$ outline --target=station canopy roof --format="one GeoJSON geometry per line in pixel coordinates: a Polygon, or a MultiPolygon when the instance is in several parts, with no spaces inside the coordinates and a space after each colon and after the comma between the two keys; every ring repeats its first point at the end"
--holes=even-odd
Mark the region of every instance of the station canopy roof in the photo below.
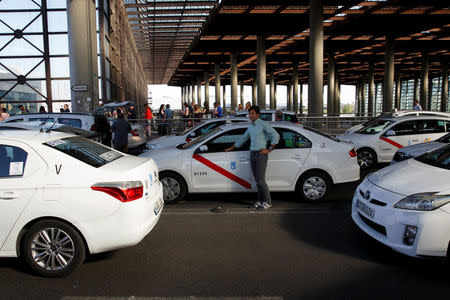
{"type": "MultiPolygon", "coordinates": [[[[266,41],[267,75],[273,73],[279,84],[289,83],[293,66],[298,65],[300,82],[307,82],[309,69],[309,0],[236,0],[210,1],[172,1],[150,0],[143,3],[126,4],[131,24],[150,84],[160,83],[178,86],[190,85],[207,71],[210,80],[214,80],[214,63],[220,63],[222,78],[226,84],[229,80],[231,53],[236,53],[238,58],[238,81],[250,84],[256,76],[256,40],[258,35],[265,35],[266,41]],[[167,30],[171,31],[164,40],[160,35],[167,30]],[[171,25],[175,29],[159,28],[163,24],[171,25]],[[163,10],[173,8],[173,12],[168,13],[163,10]],[[168,16],[177,13],[178,19],[168,16]],[[189,29],[185,37],[182,32],[189,29]],[[166,16],[156,17],[159,13],[166,16]],[[193,27],[180,27],[184,25],[193,27]]],[[[448,64],[450,56],[450,7],[445,0],[383,0],[363,1],[339,0],[323,0],[325,77],[328,54],[335,58],[340,83],[354,84],[369,73],[369,66],[373,64],[376,80],[383,80],[386,40],[392,38],[395,42],[395,69],[403,79],[412,78],[421,72],[423,53],[427,53],[430,74],[441,72],[448,64]]]]}

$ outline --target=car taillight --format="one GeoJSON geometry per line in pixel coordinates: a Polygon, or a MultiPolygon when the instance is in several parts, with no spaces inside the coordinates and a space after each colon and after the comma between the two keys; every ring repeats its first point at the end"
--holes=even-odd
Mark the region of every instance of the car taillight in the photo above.
{"type": "Polygon", "coordinates": [[[352,157],[356,157],[357,155],[357,153],[354,147],[353,149],[349,151],[349,155],[352,157]]]}
{"type": "Polygon", "coordinates": [[[191,141],[192,140],[188,137],[187,136],[185,140],[187,143],[191,141]]]}
{"type": "Polygon", "coordinates": [[[135,136],[139,136],[139,133],[137,129],[133,129],[131,132],[132,135],[135,136]]]}
{"type": "Polygon", "coordinates": [[[96,129],[95,124],[93,124],[90,129],[90,131],[96,131],[96,129]]]}
{"type": "Polygon", "coordinates": [[[141,181],[127,181],[125,182],[111,182],[97,183],[91,186],[91,189],[97,191],[101,191],[106,193],[123,202],[127,202],[135,200],[141,198],[143,195],[143,185],[141,181]]]}

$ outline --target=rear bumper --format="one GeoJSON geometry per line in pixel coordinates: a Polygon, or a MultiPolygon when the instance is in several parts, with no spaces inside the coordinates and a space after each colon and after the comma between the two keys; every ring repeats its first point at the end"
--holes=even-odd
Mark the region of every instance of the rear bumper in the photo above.
{"type": "Polygon", "coordinates": [[[120,209],[114,215],[93,220],[89,222],[85,222],[79,226],[82,228],[91,254],[103,252],[135,245],[139,243],[154,227],[157,223],[161,215],[164,203],[162,196],[162,186],[155,195],[150,196],[146,199],[145,197],[131,202],[123,203],[120,209]],[[159,204],[162,208],[156,213],[155,209],[159,204]]]}

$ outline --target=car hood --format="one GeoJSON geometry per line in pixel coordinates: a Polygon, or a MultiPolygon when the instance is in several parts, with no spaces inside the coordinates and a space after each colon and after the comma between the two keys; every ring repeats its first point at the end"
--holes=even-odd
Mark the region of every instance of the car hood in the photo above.
{"type": "Polygon", "coordinates": [[[347,129],[345,132],[345,134],[349,133],[353,133],[363,128],[363,124],[359,124],[357,125],[356,125],[347,129]]]}
{"type": "Polygon", "coordinates": [[[378,134],[373,135],[354,133],[345,133],[345,134],[338,136],[337,137],[341,140],[346,140],[351,142],[357,147],[361,146],[365,146],[378,137],[378,134]]]}
{"type": "Polygon", "coordinates": [[[368,179],[371,183],[389,191],[407,196],[415,193],[432,192],[445,190],[450,188],[450,171],[445,169],[432,166],[422,163],[413,158],[382,169],[372,174],[368,175],[368,179]]]}
{"type": "Polygon", "coordinates": [[[147,145],[154,145],[153,149],[157,149],[164,148],[171,145],[175,146],[180,143],[185,142],[185,137],[183,136],[169,135],[171,136],[164,136],[156,139],[150,140],[152,141],[147,142],[147,145]]]}
{"type": "Polygon", "coordinates": [[[437,142],[428,142],[424,143],[421,143],[409,146],[404,147],[396,151],[408,154],[410,156],[415,157],[444,145],[443,143],[437,142]]]}

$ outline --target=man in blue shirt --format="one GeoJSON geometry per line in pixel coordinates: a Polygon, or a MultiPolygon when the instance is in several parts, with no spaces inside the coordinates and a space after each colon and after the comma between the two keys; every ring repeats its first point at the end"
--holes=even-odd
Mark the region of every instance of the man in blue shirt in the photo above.
{"type": "Polygon", "coordinates": [[[258,200],[254,205],[255,208],[260,209],[269,209],[272,205],[269,189],[265,180],[265,176],[268,158],[268,154],[274,149],[279,141],[280,136],[270,125],[270,124],[260,119],[260,108],[257,106],[251,106],[249,109],[249,118],[251,122],[247,130],[241,138],[233,145],[225,150],[227,152],[234,150],[235,148],[239,148],[250,138],[251,143],[250,146],[250,158],[251,168],[257,184],[258,196],[258,200]],[[267,144],[270,139],[270,146],[267,150],[267,144]]]}
{"type": "Polygon", "coordinates": [[[167,104],[166,106],[164,120],[166,122],[165,127],[165,134],[169,135],[171,134],[171,130],[172,128],[171,124],[173,121],[173,112],[170,108],[170,104],[167,104]]]}

